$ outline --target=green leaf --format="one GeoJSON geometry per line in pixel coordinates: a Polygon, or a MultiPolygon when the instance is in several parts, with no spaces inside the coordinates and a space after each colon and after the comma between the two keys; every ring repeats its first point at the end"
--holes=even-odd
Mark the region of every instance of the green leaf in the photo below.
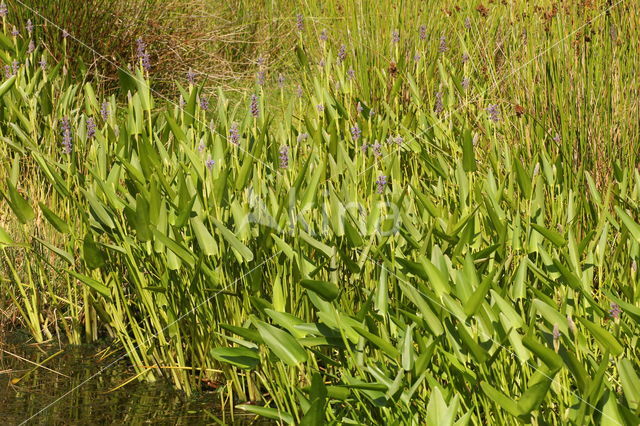
{"type": "Polygon", "coordinates": [[[65,221],[58,216],[45,205],[43,203],[39,203],[40,208],[44,216],[51,225],[59,232],[67,235],[70,231],[69,227],[65,221]]]}
{"type": "Polygon", "coordinates": [[[444,328],[439,318],[434,313],[427,302],[416,288],[410,285],[409,283],[400,281],[400,285],[404,294],[418,307],[427,325],[435,336],[441,336],[444,332],[444,328]]]}
{"type": "Polygon", "coordinates": [[[254,257],[250,249],[245,245],[227,228],[218,220],[214,218],[211,218],[214,224],[220,231],[225,239],[231,246],[234,249],[240,254],[245,261],[252,261],[254,257]]]}
{"type": "Polygon", "coordinates": [[[267,315],[273,320],[273,323],[284,328],[290,332],[295,338],[300,339],[305,337],[306,333],[300,329],[295,327],[304,323],[303,321],[291,314],[274,310],[273,309],[265,308],[264,310],[267,315]]]}
{"type": "Polygon", "coordinates": [[[553,381],[553,377],[555,376],[555,372],[547,372],[540,370],[537,371],[539,381],[535,380],[535,376],[531,381],[535,381],[536,383],[531,384],[521,396],[517,403],[518,410],[525,414],[529,414],[538,407],[545,397],[548,392],[553,381]]]}
{"type": "Polygon", "coordinates": [[[451,290],[448,281],[448,277],[439,269],[427,258],[422,258],[421,261],[425,271],[437,295],[441,297],[444,294],[449,294],[451,290]]]}
{"type": "Polygon", "coordinates": [[[110,215],[105,208],[102,202],[97,199],[94,194],[87,192],[89,191],[82,190],[93,211],[95,214],[98,221],[110,229],[115,228],[115,225],[110,215]]]}
{"type": "Polygon", "coordinates": [[[15,243],[9,234],[1,227],[0,228],[0,244],[3,245],[11,246],[15,245],[15,243]]]}
{"type": "Polygon", "coordinates": [[[531,335],[526,335],[522,340],[523,345],[532,352],[539,358],[552,370],[557,370],[561,368],[563,364],[562,358],[552,350],[548,348],[534,339],[531,335]]]}
{"type": "Polygon", "coordinates": [[[540,234],[551,242],[557,247],[561,248],[567,245],[567,242],[563,236],[555,230],[551,230],[537,224],[533,223],[530,225],[540,234]]]}
{"type": "Polygon", "coordinates": [[[310,389],[310,395],[311,403],[300,423],[301,426],[310,426],[323,425],[325,418],[325,403],[327,395],[327,390],[325,384],[323,383],[321,375],[318,373],[314,373],[310,389]]]}
{"type": "Polygon", "coordinates": [[[484,363],[488,359],[488,355],[485,349],[477,343],[467,331],[463,323],[458,322],[456,327],[463,341],[475,360],[480,363],[484,363]]]}
{"type": "Polygon", "coordinates": [[[399,358],[400,352],[392,345],[389,342],[370,332],[361,327],[354,327],[355,331],[362,336],[369,342],[380,348],[384,353],[393,359],[399,358]]]}
{"type": "Polygon", "coordinates": [[[149,212],[150,208],[149,204],[145,197],[142,196],[142,194],[137,194],[136,200],[135,221],[136,229],[136,233],[139,239],[144,242],[151,240],[153,236],[151,229],[150,216],[149,212]]]}
{"type": "Polygon", "coordinates": [[[624,352],[624,348],[616,338],[609,332],[600,326],[586,319],[578,317],[579,322],[583,324],[590,332],[596,339],[600,344],[603,350],[609,350],[614,356],[618,356],[624,352]]]}
{"type": "Polygon", "coordinates": [[[59,248],[48,242],[37,237],[33,237],[47,248],[59,256],[67,261],[70,265],[74,265],[74,259],[72,255],[66,251],[59,248]]]}
{"type": "Polygon", "coordinates": [[[202,221],[199,217],[195,217],[191,219],[191,225],[199,245],[203,252],[205,256],[214,256],[217,252],[217,245],[214,238],[209,232],[202,221]]]}
{"type": "Polygon", "coordinates": [[[486,382],[481,382],[480,386],[484,393],[499,406],[514,416],[519,416],[523,414],[518,404],[514,402],[513,398],[507,396],[502,393],[494,388],[486,382]]]}
{"type": "Polygon", "coordinates": [[[403,338],[402,345],[402,366],[405,371],[411,371],[415,365],[416,353],[414,348],[413,339],[413,329],[416,324],[414,323],[409,326],[406,330],[403,338]]]}
{"type": "Polygon", "coordinates": [[[324,301],[330,302],[334,300],[338,297],[339,293],[339,288],[335,284],[328,282],[311,280],[307,279],[303,279],[300,283],[302,287],[308,290],[312,291],[320,296],[324,301]]]}
{"type": "Polygon", "coordinates": [[[558,326],[560,331],[565,335],[569,334],[568,325],[566,318],[562,315],[555,309],[544,302],[538,299],[533,299],[533,305],[536,309],[542,316],[552,327],[556,325],[558,326]]]}
{"type": "Polygon", "coordinates": [[[103,266],[105,262],[105,258],[103,253],[98,247],[94,241],[91,233],[87,233],[84,239],[83,244],[83,257],[88,268],[91,270],[99,268],[103,266]]]}
{"type": "Polygon", "coordinates": [[[119,81],[122,92],[125,96],[128,92],[134,93],[136,89],[136,83],[135,79],[128,70],[119,67],[118,72],[119,81]]]}
{"type": "Polygon", "coordinates": [[[192,254],[192,252],[181,244],[175,241],[161,232],[156,229],[153,229],[154,236],[164,245],[182,260],[186,262],[192,269],[195,265],[195,260],[192,254]]]}
{"type": "Polygon", "coordinates": [[[248,341],[260,344],[264,344],[264,342],[257,331],[249,328],[235,326],[227,324],[220,324],[220,327],[242,337],[248,341]]]}
{"type": "Polygon", "coordinates": [[[183,130],[176,122],[170,114],[167,111],[165,114],[165,118],[174,136],[179,143],[186,143],[187,139],[186,135],[183,130]]]}
{"type": "Polygon", "coordinates": [[[211,349],[211,354],[217,361],[228,363],[246,370],[251,370],[256,368],[260,360],[258,350],[242,347],[235,347],[231,348],[223,347],[218,348],[211,349]]]}
{"type": "Polygon", "coordinates": [[[0,85],[0,98],[6,94],[13,86],[16,80],[17,77],[18,76],[14,75],[0,85]]]}
{"type": "Polygon", "coordinates": [[[286,412],[282,411],[272,408],[254,405],[243,404],[239,405],[236,405],[236,408],[259,415],[270,419],[283,421],[287,424],[294,424],[294,419],[292,415],[286,412]]]}
{"type": "Polygon", "coordinates": [[[67,270],[68,273],[76,278],[93,289],[106,298],[110,300],[111,296],[109,288],[102,283],[94,279],[82,274],[76,272],[71,270],[67,270]]]}
{"type": "Polygon", "coordinates": [[[438,386],[433,389],[427,407],[426,426],[453,426],[455,418],[457,414],[459,402],[459,397],[457,393],[450,405],[447,404],[438,386]]]}
{"type": "Polygon", "coordinates": [[[264,342],[273,352],[277,357],[293,367],[306,361],[308,357],[307,353],[301,345],[288,333],[284,331],[259,320],[255,320],[254,323],[264,342]]]}
{"type": "Polygon", "coordinates": [[[30,204],[23,198],[8,178],[6,182],[8,189],[9,194],[8,201],[11,208],[18,219],[20,223],[25,224],[34,219],[35,215],[34,211],[30,204]]]}
{"type": "Polygon", "coordinates": [[[623,210],[616,205],[615,210],[625,226],[636,241],[636,242],[640,243],[640,226],[623,210]]]}
{"type": "Polygon", "coordinates": [[[188,126],[192,125],[195,119],[195,113],[197,102],[198,94],[201,92],[202,86],[199,88],[194,88],[191,92],[188,100],[184,109],[184,125],[188,126]]]}
{"type": "Polygon", "coordinates": [[[464,311],[467,317],[474,316],[482,304],[485,300],[485,298],[491,287],[491,283],[495,274],[496,270],[495,270],[484,277],[479,287],[472,293],[467,302],[464,306],[464,311]]]}
{"type": "Polygon", "coordinates": [[[474,172],[477,170],[473,144],[472,137],[470,129],[465,129],[463,137],[463,168],[465,172],[474,172]]]}
{"type": "Polygon", "coordinates": [[[618,370],[625,397],[629,406],[632,410],[637,411],[640,405],[640,379],[635,370],[632,362],[625,358],[623,358],[618,363],[618,370]]]}
{"type": "Polygon", "coordinates": [[[515,166],[517,182],[523,194],[526,199],[531,199],[532,189],[531,177],[525,169],[519,159],[512,159],[512,162],[515,166]]]}

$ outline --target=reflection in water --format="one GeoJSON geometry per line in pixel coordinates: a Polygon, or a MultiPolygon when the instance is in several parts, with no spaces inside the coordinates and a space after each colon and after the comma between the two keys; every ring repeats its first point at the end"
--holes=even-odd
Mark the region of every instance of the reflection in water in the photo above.
{"type": "MultiPolygon", "coordinates": [[[[118,386],[134,375],[133,370],[127,368],[126,361],[118,362],[84,384],[81,384],[117,358],[121,353],[101,361],[94,346],[66,348],[63,353],[47,362],[46,366],[69,377],[39,368],[28,374],[35,366],[0,350],[0,424],[5,425],[17,425],[31,418],[27,424],[65,425],[126,424],[140,424],[144,423],[177,425],[214,424],[221,422],[228,424],[247,423],[254,419],[241,415],[231,415],[216,410],[214,404],[220,400],[215,394],[205,393],[185,401],[178,392],[160,381],[152,384],[134,381],[112,392],[107,392],[118,386]],[[27,375],[16,384],[11,381],[27,375]],[[68,392],[60,401],[53,403],[68,392]],[[39,412],[52,403],[46,410],[39,412]]],[[[61,349],[57,347],[39,347],[18,342],[15,338],[8,339],[0,334],[0,349],[40,363],[61,349]]]]}

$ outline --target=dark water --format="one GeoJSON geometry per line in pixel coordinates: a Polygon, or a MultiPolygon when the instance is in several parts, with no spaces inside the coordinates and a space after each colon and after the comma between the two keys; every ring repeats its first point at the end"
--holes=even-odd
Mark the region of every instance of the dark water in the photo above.
{"type": "Polygon", "coordinates": [[[9,338],[0,334],[0,425],[37,424],[50,425],[155,424],[180,425],[217,424],[250,424],[253,418],[235,412],[234,416],[216,409],[220,397],[210,391],[187,399],[165,382],[147,383],[134,381],[113,392],[108,392],[136,374],[123,362],[118,362],[90,380],[90,378],[118,358],[121,352],[101,360],[103,352],[94,346],[67,347],[62,354],[47,362],[46,366],[69,377],[65,377],[39,367],[14,385],[11,380],[25,376],[35,366],[6,352],[40,363],[61,349],[56,346],[37,346],[29,344],[13,336],[9,338]]]}

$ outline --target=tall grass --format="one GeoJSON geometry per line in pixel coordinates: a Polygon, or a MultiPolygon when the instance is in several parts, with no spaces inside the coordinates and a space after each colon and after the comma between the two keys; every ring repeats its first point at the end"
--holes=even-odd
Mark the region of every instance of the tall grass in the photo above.
{"type": "Polygon", "coordinates": [[[222,90],[210,97],[201,84],[179,85],[171,103],[153,91],[155,74],[139,66],[119,79],[127,102],[119,103],[84,80],[70,81],[59,75],[66,60],[40,69],[41,48],[27,54],[26,40],[0,36],[5,64],[24,63],[1,85],[3,214],[0,225],[2,288],[37,342],[58,336],[76,344],[106,335],[116,339],[141,380],[165,379],[189,393],[215,369],[222,369],[220,399],[226,406],[252,400],[243,409],[286,423],[367,423],[464,424],[534,422],[635,424],[638,420],[637,361],[639,225],[637,221],[640,175],[636,169],[639,134],[637,99],[624,93],[638,93],[637,10],[629,7],[500,5],[428,8],[420,4],[328,2],[321,7],[309,6],[301,25],[292,57],[299,72],[287,74],[283,86],[256,84],[234,101],[222,90]],[[62,151],[65,137],[73,143],[69,154],[62,151]],[[100,115],[106,100],[109,115],[100,115]]]}
{"type": "MultiPolygon", "coordinates": [[[[279,68],[285,66],[283,59],[294,45],[295,39],[290,20],[279,18],[281,11],[272,9],[267,3],[247,4],[243,1],[230,1],[222,5],[202,0],[90,0],[86,1],[64,0],[52,2],[45,0],[26,0],[8,3],[12,23],[23,30],[30,19],[35,24],[35,36],[45,44],[48,53],[57,59],[65,58],[76,79],[75,71],[85,72],[97,84],[112,90],[118,83],[117,69],[136,62],[136,46],[131,41],[140,38],[146,42],[153,64],[155,89],[163,92],[175,90],[175,80],[185,83],[187,73],[191,70],[202,81],[232,89],[240,88],[255,72],[257,59],[261,55],[269,59],[268,67],[279,68]],[[63,38],[61,29],[67,30],[69,37],[63,38]]],[[[28,34],[22,30],[21,38],[28,40],[28,34]]]]}

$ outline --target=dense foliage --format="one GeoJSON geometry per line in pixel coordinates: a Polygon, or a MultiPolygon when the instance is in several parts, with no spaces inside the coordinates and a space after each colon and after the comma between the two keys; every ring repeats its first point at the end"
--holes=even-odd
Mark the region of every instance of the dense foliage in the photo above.
{"type": "MultiPolygon", "coordinates": [[[[107,96],[90,76],[70,76],[68,58],[52,61],[34,29],[22,28],[13,36],[9,16],[3,16],[0,55],[7,73],[0,87],[0,296],[8,294],[3,312],[14,310],[37,342],[58,338],[74,344],[112,337],[141,380],[167,379],[188,393],[216,379],[222,407],[236,407],[286,423],[485,424],[538,423],[637,424],[640,407],[638,340],[640,313],[637,266],[640,250],[638,149],[640,137],[638,5],[596,2],[538,6],[489,4],[447,8],[414,4],[396,8],[384,1],[367,11],[361,2],[327,2],[346,17],[338,23],[297,15],[290,22],[299,39],[290,53],[298,72],[281,75],[259,64],[256,82],[237,102],[193,73],[178,78],[174,97],[154,92],[153,47],[143,40],[129,40],[140,61],[118,69],[121,92],[107,96]]],[[[63,43],[80,42],[70,33],[63,43]]]]}

